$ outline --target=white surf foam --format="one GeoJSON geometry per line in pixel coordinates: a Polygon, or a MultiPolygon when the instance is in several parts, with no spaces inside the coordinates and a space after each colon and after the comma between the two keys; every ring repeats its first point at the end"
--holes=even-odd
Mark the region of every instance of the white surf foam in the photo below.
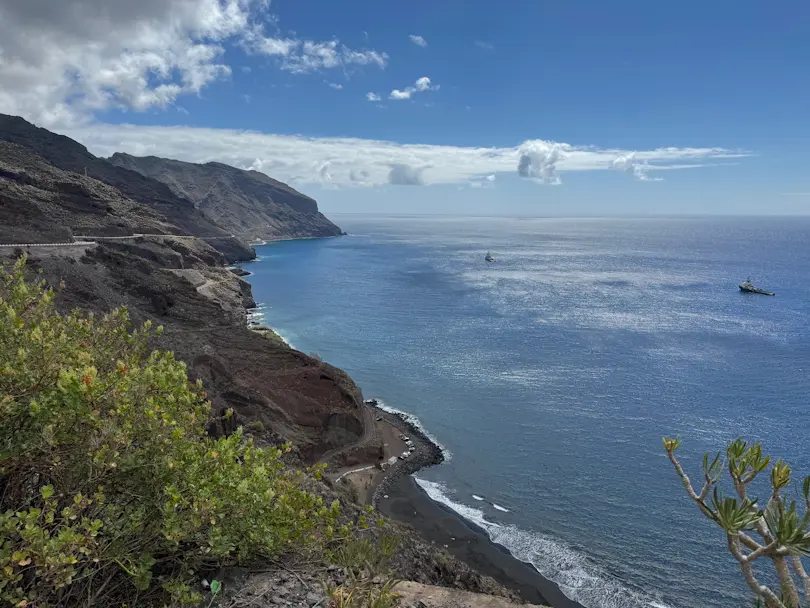
{"type": "Polygon", "coordinates": [[[511,524],[499,524],[489,521],[481,510],[460,503],[452,499],[446,487],[439,483],[429,481],[413,476],[415,480],[431,499],[448,507],[472,523],[485,530],[492,541],[506,548],[516,558],[532,565],[546,578],[556,583],[566,596],[588,608],[671,608],[660,600],[628,588],[585,555],[561,541],[545,535],[523,530],[511,524]]]}
{"type": "Polygon", "coordinates": [[[482,501],[485,499],[482,497],[474,494],[473,493],[472,498],[478,501],[482,501]]]}
{"type": "Polygon", "coordinates": [[[508,513],[510,510],[503,507],[495,503],[491,503],[493,507],[494,508],[499,511],[508,513]]]}
{"type": "Polygon", "coordinates": [[[377,399],[377,405],[380,409],[389,413],[401,416],[409,423],[416,427],[426,437],[439,448],[444,456],[446,462],[452,458],[452,453],[436,439],[436,437],[429,432],[417,417],[413,415],[386,404],[381,399],[377,399]]]}
{"type": "Polygon", "coordinates": [[[278,335],[282,342],[290,348],[296,350],[298,350],[283,334],[276,329],[272,328],[274,332],[278,335]]]}

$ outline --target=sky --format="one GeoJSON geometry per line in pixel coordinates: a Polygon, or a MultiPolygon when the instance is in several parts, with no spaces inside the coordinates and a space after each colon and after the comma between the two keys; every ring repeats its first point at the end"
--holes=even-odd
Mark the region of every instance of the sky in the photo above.
{"type": "Polygon", "coordinates": [[[767,3],[750,0],[668,3],[633,0],[562,2],[537,0],[193,0],[0,0],[0,110],[77,139],[101,157],[118,151],[198,162],[218,161],[266,173],[317,199],[325,212],[422,213],[509,215],[716,214],[810,214],[810,2],[795,0],[767,3]]]}

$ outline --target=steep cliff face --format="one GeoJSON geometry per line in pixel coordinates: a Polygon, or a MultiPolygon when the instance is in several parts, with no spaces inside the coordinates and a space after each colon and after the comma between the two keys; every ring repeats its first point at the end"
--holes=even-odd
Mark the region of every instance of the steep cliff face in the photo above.
{"type": "Polygon", "coordinates": [[[54,286],[64,281],[64,288],[57,289],[57,304],[64,312],[77,308],[103,314],[118,306],[126,306],[135,324],[148,320],[165,328],[154,347],[170,350],[188,365],[189,377],[202,379],[215,411],[209,431],[215,434],[228,433],[243,425],[260,441],[293,441],[305,462],[314,462],[329,450],[355,442],[362,433],[361,393],[349,377],[343,372],[284,345],[265,338],[247,328],[245,307],[252,303],[248,284],[221,265],[211,265],[221,255],[200,239],[177,240],[170,237],[139,237],[130,240],[102,241],[79,256],[69,256],[56,249],[31,253],[30,263],[44,272],[41,276],[54,286]],[[233,409],[233,416],[223,416],[226,409],[233,409]]]}
{"type": "Polygon", "coordinates": [[[113,186],[125,196],[151,208],[166,219],[176,233],[203,236],[225,236],[230,234],[199,212],[191,201],[175,194],[164,184],[136,172],[121,168],[91,154],[84,146],[69,138],[36,126],[19,117],[0,114],[0,140],[27,147],[58,169],[88,176],[113,186]]]}
{"type": "Polygon", "coordinates": [[[0,140],[0,243],[70,242],[74,235],[117,236],[139,233],[166,233],[178,230],[157,212],[128,198],[117,189],[105,183],[83,175],[58,169],[28,148],[0,140]]]}
{"type": "Polygon", "coordinates": [[[163,183],[177,196],[191,200],[200,211],[230,232],[248,240],[338,236],[342,231],[318,211],[316,201],[285,184],[256,171],[246,171],[219,163],[196,164],[154,157],[136,157],[117,152],[109,159],[110,163],[122,168],[133,170],[163,183]]]}

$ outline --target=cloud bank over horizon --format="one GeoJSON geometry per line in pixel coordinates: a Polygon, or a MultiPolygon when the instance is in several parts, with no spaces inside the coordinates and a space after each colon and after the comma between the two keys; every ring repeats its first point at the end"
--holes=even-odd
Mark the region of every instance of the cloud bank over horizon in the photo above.
{"type": "MultiPolygon", "coordinates": [[[[338,39],[320,40],[282,30],[268,0],[64,0],[4,0],[0,5],[0,112],[19,115],[37,124],[73,137],[103,157],[119,151],[137,155],[153,155],[194,162],[218,161],[258,171],[295,184],[319,184],[331,187],[415,186],[441,184],[468,184],[474,187],[494,187],[496,176],[511,174],[545,185],[560,185],[566,172],[614,170],[640,181],[660,181],[656,171],[704,167],[748,155],[745,151],[714,148],[665,147],[646,150],[624,150],[533,139],[508,147],[403,144],[376,139],[311,137],[185,126],[139,126],[99,123],[97,117],[111,111],[161,111],[175,105],[182,96],[198,95],[213,84],[231,77],[234,68],[248,74],[259,66],[297,77],[313,73],[335,91],[345,87],[326,76],[342,74],[348,83],[350,75],[387,69],[391,58],[382,50],[350,47],[338,39]],[[254,67],[227,63],[234,51],[257,61],[254,67]]],[[[392,88],[388,95],[370,91],[360,103],[379,103],[385,98],[400,108],[417,107],[429,95],[439,95],[440,86],[424,75],[403,88],[392,88]]],[[[434,51],[420,34],[408,36],[420,57],[434,51]]],[[[243,105],[252,101],[249,91],[234,97],[243,105]]],[[[482,50],[495,51],[492,43],[475,41],[482,50]]]]}
{"type": "Polygon", "coordinates": [[[138,156],[152,155],[199,163],[216,161],[262,172],[275,178],[295,184],[316,184],[346,187],[393,185],[423,185],[494,182],[496,174],[513,174],[544,184],[560,184],[565,172],[625,170],[629,157],[634,165],[643,166],[643,180],[652,171],[696,168],[721,161],[749,156],[748,152],[714,148],[680,148],[670,147],[636,151],[606,149],[540,140],[527,141],[515,147],[471,147],[444,145],[401,144],[389,141],[357,138],[317,138],[212,128],[93,124],[60,130],[65,134],[83,143],[96,155],[107,157],[116,152],[124,152],[138,156]]]}

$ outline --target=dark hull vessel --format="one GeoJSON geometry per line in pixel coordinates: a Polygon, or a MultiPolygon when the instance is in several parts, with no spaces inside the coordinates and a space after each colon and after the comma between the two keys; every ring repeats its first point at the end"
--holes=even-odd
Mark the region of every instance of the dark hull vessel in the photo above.
{"type": "Polygon", "coordinates": [[[753,285],[749,278],[738,286],[741,292],[770,296],[775,296],[775,293],[770,291],[764,290],[753,285]]]}

